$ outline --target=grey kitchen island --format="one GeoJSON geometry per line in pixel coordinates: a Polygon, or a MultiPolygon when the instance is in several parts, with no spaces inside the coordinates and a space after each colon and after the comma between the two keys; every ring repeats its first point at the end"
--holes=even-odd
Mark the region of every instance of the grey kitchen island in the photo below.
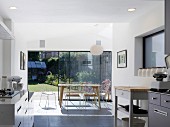
{"type": "Polygon", "coordinates": [[[113,87],[115,88],[115,101],[114,118],[114,127],[117,127],[117,118],[118,110],[128,115],[129,115],[129,127],[132,127],[133,123],[133,117],[148,117],[148,114],[134,114],[133,111],[133,101],[135,100],[137,101],[137,105],[139,105],[139,100],[148,100],[148,90],[150,90],[146,87],[137,87],[121,86],[117,86],[113,87]],[[128,112],[121,107],[118,107],[118,97],[128,99],[129,101],[129,112],[128,112]]]}

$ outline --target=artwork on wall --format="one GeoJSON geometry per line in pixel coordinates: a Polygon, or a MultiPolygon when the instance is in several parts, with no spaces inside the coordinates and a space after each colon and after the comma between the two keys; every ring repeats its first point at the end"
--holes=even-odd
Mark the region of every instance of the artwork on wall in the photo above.
{"type": "Polygon", "coordinates": [[[20,52],[20,70],[25,70],[25,64],[26,58],[25,54],[21,51],[20,52]]]}
{"type": "Polygon", "coordinates": [[[127,50],[124,50],[117,52],[117,68],[126,68],[127,66],[127,50]]]}

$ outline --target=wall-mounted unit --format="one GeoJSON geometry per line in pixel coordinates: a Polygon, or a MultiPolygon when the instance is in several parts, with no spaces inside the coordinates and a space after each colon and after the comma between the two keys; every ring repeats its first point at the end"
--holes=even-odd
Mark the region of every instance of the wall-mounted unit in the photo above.
{"type": "Polygon", "coordinates": [[[14,35],[12,33],[5,24],[1,21],[0,22],[0,39],[7,40],[9,40],[14,39],[14,35]]]}

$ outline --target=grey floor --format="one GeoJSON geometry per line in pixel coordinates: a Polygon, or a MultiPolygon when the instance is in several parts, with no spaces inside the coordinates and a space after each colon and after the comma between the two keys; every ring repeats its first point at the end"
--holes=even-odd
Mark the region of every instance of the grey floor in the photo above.
{"type": "MultiPolygon", "coordinates": [[[[51,116],[47,115],[49,116],[35,116],[34,125],[34,127],[113,127],[113,116],[51,116]]],[[[121,126],[120,120],[118,123],[118,126],[121,126]]]]}
{"type": "MultiPolygon", "coordinates": [[[[101,103],[102,108],[100,110],[96,107],[91,104],[91,102],[87,102],[85,111],[83,108],[82,110],[78,109],[77,110],[77,106],[74,106],[79,104],[78,101],[75,101],[69,102],[69,106],[67,109],[66,107],[60,108],[59,104],[58,106],[58,100],[56,103],[53,95],[51,96],[48,104],[46,102],[46,96],[43,96],[41,101],[40,103],[40,99],[41,93],[34,93],[33,97],[34,99],[34,116],[35,114],[34,121],[34,127],[113,127],[113,121],[114,117],[112,115],[112,105],[111,103],[106,106],[106,103],[101,103]]],[[[118,123],[119,127],[121,124],[119,121],[118,123]]],[[[63,105],[64,107],[64,103],[63,101],[63,105]]]]}

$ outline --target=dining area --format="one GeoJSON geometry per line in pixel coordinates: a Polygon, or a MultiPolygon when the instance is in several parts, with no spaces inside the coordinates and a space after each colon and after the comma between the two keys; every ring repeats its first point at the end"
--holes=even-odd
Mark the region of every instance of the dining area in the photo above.
{"type": "Polygon", "coordinates": [[[68,107],[77,107],[74,109],[83,110],[88,110],[91,106],[98,110],[101,110],[101,101],[107,103],[108,99],[109,99],[110,91],[110,80],[106,83],[101,84],[103,85],[90,83],[86,83],[64,84],[58,84],[59,90],[59,98],[58,96],[59,104],[60,108],[63,109],[63,108],[67,110],[71,109],[73,109],[68,107]],[[77,102],[76,104],[70,103],[72,102],[77,102]],[[90,106],[89,104],[90,102],[90,106]]]}

